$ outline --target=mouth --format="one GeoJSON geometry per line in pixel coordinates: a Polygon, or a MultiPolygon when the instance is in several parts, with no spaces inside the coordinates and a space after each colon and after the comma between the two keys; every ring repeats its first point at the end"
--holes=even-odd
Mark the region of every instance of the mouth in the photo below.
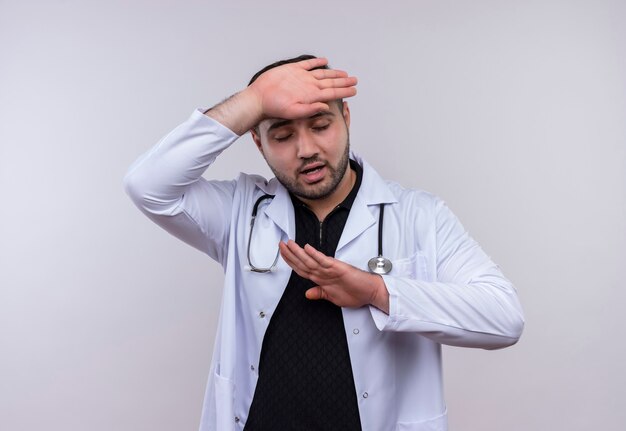
{"type": "Polygon", "coordinates": [[[323,178],[325,169],[325,164],[318,162],[316,163],[312,163],[305,166],[301,169],[299,173],[303,176],[305,181],[310,184],[320,181],[323,178]]]}
{"type": "Polygon", "coordinates": [[[324,164],[320,162],[316,163],[312,163],[307,165],[302,169],[300,171],[301,174],[308,174],[312,172],[318,171],[324,167],[324,164]]]}

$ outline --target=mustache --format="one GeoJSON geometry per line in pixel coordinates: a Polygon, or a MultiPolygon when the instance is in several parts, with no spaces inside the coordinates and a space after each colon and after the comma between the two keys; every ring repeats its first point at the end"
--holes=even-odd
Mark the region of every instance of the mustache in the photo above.
{"type": "Polygon", "coordinates": [[[304,167],[313,163],[322,163],[327,166],[327,161],[323,159],[316,155],[313,156],[308,158],[302,159],[301,165],[299,166],[298,171],[300,171],[304,169],[304,167]]]}

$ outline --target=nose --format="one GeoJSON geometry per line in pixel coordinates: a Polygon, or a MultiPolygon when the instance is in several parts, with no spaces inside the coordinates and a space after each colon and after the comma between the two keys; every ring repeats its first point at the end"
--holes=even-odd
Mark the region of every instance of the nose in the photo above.
{"type": "Polygon", "coordinates": [[[318,147],[314,137],[309,131],[303,131],[298,134],[298,138],[296,142],[297,148],[297,157],[301,159],[305,159],[310,158],[318,154],[318,147]]]}

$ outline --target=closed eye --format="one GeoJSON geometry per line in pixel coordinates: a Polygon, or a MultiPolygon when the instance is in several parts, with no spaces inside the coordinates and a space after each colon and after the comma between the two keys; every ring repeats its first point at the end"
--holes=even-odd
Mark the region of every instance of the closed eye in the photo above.
{"type": "Polygon", "coordinates": [[[274,139],[275,140],[278,142],[283,142],[288,140],[292,135],[291,132],[290,134],[284,135],[275,136],[274,139]]]}
{"type": "Polygon", "coordinates": [[[326,130],[329,126],[331,124],[325,124],[327,125],[317,126],[313,127],[312,129],[316,131],[321,131],[326,130]]]}

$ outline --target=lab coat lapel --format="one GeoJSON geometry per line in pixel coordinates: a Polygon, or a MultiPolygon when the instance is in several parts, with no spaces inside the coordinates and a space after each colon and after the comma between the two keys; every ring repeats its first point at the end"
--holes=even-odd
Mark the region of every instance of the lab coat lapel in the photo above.
{"type": "MultiPolygon", "coordinates": [[[[352,241],[377,222],[377,216],[375,217],[372,206],[377,206],[382,203],[388,204],[397,202],[397,200],[389,188],[387,184],[374,169],[356,154],[350,156],[363,167],[363,175],[360,188],[351,208],[349,216],[345,226],[337,248],[337,252],[352,241]]],[[[378,210],[374,213],[378,215],[378,210]]]]}
{"type": "Polygon", "coordinates": [[[368,206],[360,196],[360,192],[356,197],[354,201],[347,221],[338,244],[336,252],[338,252],[346,245],[357,237],[376,222],[376,218],[372,215],[368,206]]]}
{"type": "Polygon", "coordinates": [[[266,207],[265,212],[266,216],[272,220],[281,230],[287,234],[288,238],[295,239],[295,223],[293,205],[288,192],[275,178],[270,182],[270,186],[267,190],[266,193],[274,194],[275,196],[271,203],[266,207]]]}

